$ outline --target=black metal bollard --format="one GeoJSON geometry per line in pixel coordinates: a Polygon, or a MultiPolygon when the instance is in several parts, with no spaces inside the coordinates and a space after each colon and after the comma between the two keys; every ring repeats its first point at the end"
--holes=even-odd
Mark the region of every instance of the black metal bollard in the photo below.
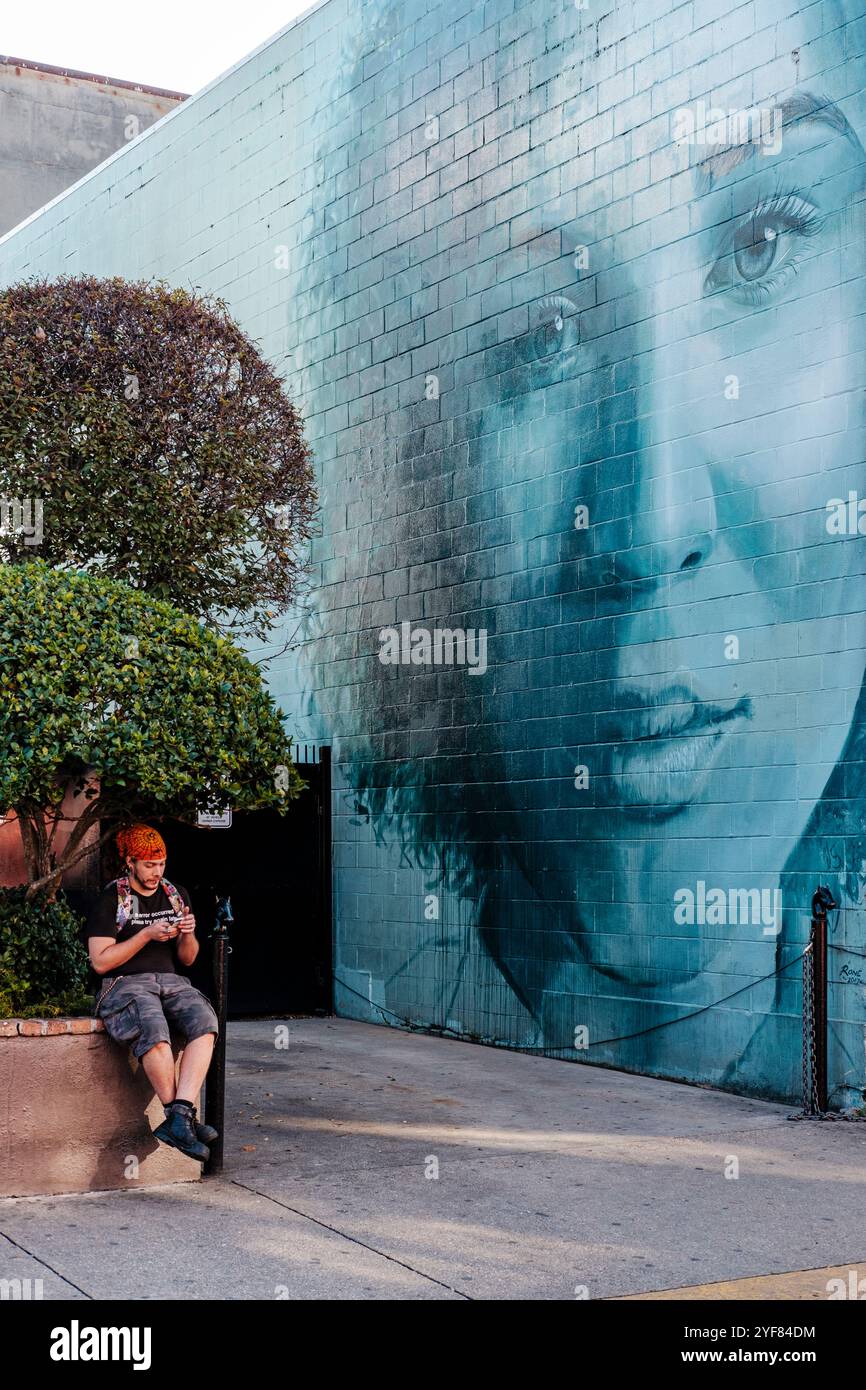
{"type": "Polygon", "coordinates": [[[815,1084],[818,1111],[823,1114],[828,1109],[828,1072],[827,1039],[828,1028],[827,1005],[828,953],[827,920],[827,911],[839,907],[829,888],[820,886],[812,896],[812,931],[811,936],[813,960],[812,982],[813,986],[812,1015],[814,1028],[815,1084]]]}
{"type": "Polygon", "coordinates": [[[226,1026],[228,979],[228,957],[232,949],[229,941],[228,928],[234,921],[229,897],[217,899],[215,922],[211,938],[213,942],[213,963],[214,1002],[219,1024],[219,1034],[206,1081],[205,1122],[218,1130],[218,1138],[209,1145],[210,1157],[204,1166],[204,1172],[208,1175],[222,1171],[223,1164],[224,1138],[226,1026]]]}

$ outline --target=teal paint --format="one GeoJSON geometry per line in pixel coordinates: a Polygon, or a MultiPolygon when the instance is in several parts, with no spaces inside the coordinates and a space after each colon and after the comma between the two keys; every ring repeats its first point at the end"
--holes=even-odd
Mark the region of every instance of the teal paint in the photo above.
{"type": "MultiPolygon", "coordinates": [[[[327,0],[0,244],[4,282],[33,272],[153,275],[218,291],[284,374],[315,448],[323,505],[310,599],[286,627],[302,645],[272,667],[271,685],[299,738],[334,742],[337,1007],[351,1016],[414,1023],[569,1057],[794,1101],[800,1089],[800,966],[812,890],[827,881],[843,905],[830,941],[864,951],[863,715],[864,621],[864,159],[866,32],[855,3],[617,3],[606,14],[557,3],[348,4],[327,0]]],[[[864,961],[832,952],[830,1079],[836,1105],[858,1098],[864,1077],[864,961]]]]}

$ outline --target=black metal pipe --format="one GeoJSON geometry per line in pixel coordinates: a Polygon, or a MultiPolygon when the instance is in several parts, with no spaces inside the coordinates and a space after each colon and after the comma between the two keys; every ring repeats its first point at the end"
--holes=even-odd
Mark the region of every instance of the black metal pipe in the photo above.
{"type": "Polygon", "coordinates": [[[813,1014],[814,1030],[816,1095],[818,1110],[826,1113],[828,1106],[828,961],[827,911],[838,906],[829,888],[819,886],[812,898],[813,995],[813,1014]]]}
{"type": "Polygon", "coordinates": [[[212,966],[213,970],[214,1004],[219,1024],[219,1034],[206,1081],[205,1108],[205,1123],[212,1125],[218,1132],[218,1138],[209,1145],[210,1157],[204,1166],[205,1175],[221,1172],[223,1166],[225,1101],[226,1034],[228,982],[228,957],[231,952],[228,929],[233,922],[230,897],[217,899],[215,923],[211,938],[213,942],[212,966]]]}
{"type": "Polygon", "coordinates": [[[333,923],[332,876],[332,827],[331,804],[332,780],[332,748],[326,745],[320,748],[319,820],[320,840],[320,895],[326,946],[324,1004],[328,1014],[334,1014],[333,923]]]}
{"type": "Polygon", "coordinates": [[[827,973],[827,915],[813,917],[813,959],[815,1050],[816,1087],[818,1108],[822,1113],[827,1110],[828,1093],[827,1066],[827,973]]]}

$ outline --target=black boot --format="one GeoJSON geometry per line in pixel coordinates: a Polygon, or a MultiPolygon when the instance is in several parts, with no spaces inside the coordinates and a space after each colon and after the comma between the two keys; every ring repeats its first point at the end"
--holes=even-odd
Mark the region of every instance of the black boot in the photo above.
{"type": "Polygon", "coordinates": [[[219,1133],[213,1126],[197,1121],[197,1111],[194,1105],[191,1111],[195,1133],[200,1142],[209,1145],[219,1137],[219,1133]]]}
{"type": "Polygon", "coordinates": [[[176,1148],[191,1158],[205,1162],[210,1156],[209,1148],[198,1139],[193,1124],[193,1115],[189,1107],[179,1106],[172,1102],[167,1106],[165,1120],[153,1131],[153,1135],[168,1145],[176,1148]]]}

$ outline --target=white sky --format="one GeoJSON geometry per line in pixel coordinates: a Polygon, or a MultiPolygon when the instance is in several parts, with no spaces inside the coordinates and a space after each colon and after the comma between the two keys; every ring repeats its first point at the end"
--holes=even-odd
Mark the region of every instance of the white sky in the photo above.
{"type": "Polygon", "coordinates": [[[28,4],[6,3],[0,27],[0,50],[6,55],[193,94],[315,4],[313,0],[166,0],[33,0],[28,4]]]}

